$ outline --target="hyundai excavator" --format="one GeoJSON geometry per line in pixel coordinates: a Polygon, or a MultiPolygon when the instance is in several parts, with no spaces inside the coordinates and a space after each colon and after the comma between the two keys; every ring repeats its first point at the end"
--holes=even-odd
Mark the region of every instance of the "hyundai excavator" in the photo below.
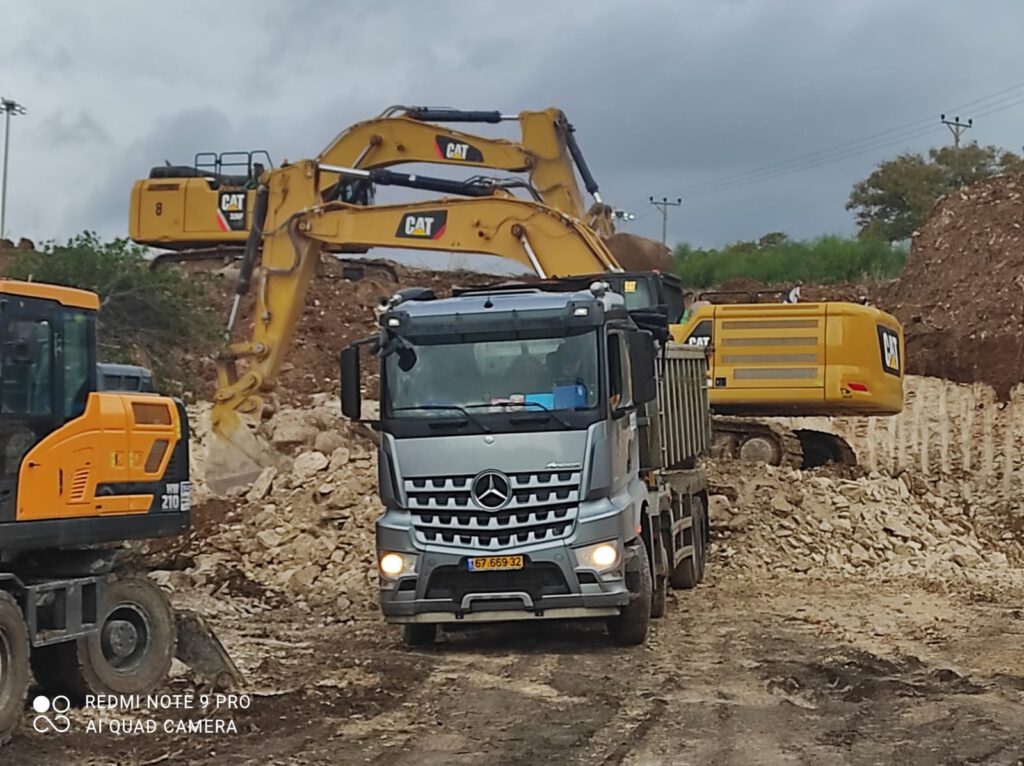
{"type": "Polygon", "coordinates": [[[205,672],[212,662],[234,678],[238,672],[197,615],[175,614],[163,592],[145,577],[116,573],[120,555],[117,542],[180,535],[189,529],[191,509],[187,415],[181,402],[155,393],[114,391],[97,382],[95,319],[100,304],[96,294],[64,287],[0,279],[0,744],[7,740],[23,717],[31,673],[47,693],[79,698],[87,694],[148,694],[163,684],[174,654],[205,672]]]}
{"type": "MultiPolygon", "coordinates": [[[[376,170],[353,169],[306,160],[269,173],[255,200],[255,217],[239,273],[228,332],[237,324],[241,298],[248,293],[259,266],[253,333],[249,341],[230,344],[218,361],[218,389],[212,416],[214,431],[237,449],[212,457],[215,490],[250,481],[271,457],[243,423],[243,417],[259,418],[265,394],[271,392],[304,305],[305,294],[321,252],[329,249],[391,247],[449,252],[490,254],[515,260],[542,277],[600,278],[626,297],[626,303],[634,312],[647,309],[666,318],[665,334],[691,345],[700,333],[713,333],[703,322],[718,322],[722,335],[708,350],[715,353],[711,391],[725,394],[722,400],[765,402],[757,414],[898,412],[902,406],[902,369],[882,366],[888,357],[874,355],[874,340],[902,349],[902,333],[896,320],[874,308],[844,304],[804,304],[792,321],[785,308],[764,306],[712,307],[697,312],[687,323],[680,325],[681,286],[670,277],[649,272],[625,272],[596,233],[578,220],[539,203],[493,194],[493,190],[477,184],[376,170]],[[321,174],[364,182],[395,185],[466,196],[402,205],[366,206],[336,201],[323,203],[321,174]],[[801,391],[793,396],[784,382],[797,381],[801,391]],[[816,377],[805,377],[807,368],[814,368],[816,377]]],[[[787,443],[768,447],[779,463],[794,459],[801,449],[787,443]]],[[[739,423],[728,431],[740,442],[748,441],[739,423]]],[[[759,445],[748,445],[739,457],[754,457],[759,445]]],[[[771,441],[757,425],[750,437],[771,441]]]]}
{"type": "MultiPolygon", "coordinates": [[[[422,107],[393,107],[374,119],[355,124],[340,133],[317,157],[318,164],[370,169],[417,162],[528,173],[528,181],[480,179],[497,187],[522,187],[550,206],[582,220],[604,238],[615,234],[611,208],[603,203],[597,184],[576,141],[574,127],[560,110],[526,111],[514,116],[492,111],[471,111],[422,107]],[[460,132],[434,123],[494,123],[517,120],[521,130],[521,142],[490,138],[460,132]],[[575,175],[578,171],[595,202],[587,207],[575,175]]],[[[153,167],[149,178],[136,181],[131,194],[129,232],[134,242],[204,257],[243,247],[252,224],[255,195],[261,173],[271,168],[269,155],[263,151],[196,155],[194,166],[153,167]],[[233,169],[243,172],[232,174],[224,171],[233,169]]],[[[368,201],[365,187],[342,182],[338,174],[323,172],[317,178],[321,201],[368,201]]],[[[171,254],[168,259],[187,257],[171,254]]]]}

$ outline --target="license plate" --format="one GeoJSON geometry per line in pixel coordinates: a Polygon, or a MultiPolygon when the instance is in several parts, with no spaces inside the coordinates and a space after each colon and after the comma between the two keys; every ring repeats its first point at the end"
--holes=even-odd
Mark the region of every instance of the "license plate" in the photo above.
{"type": "Polygon", "coordinates": [[[521,554],[513,556],[503,556],[481,557],[472,558],[468,560],[467,565],[469,571],[492,571],[515,570],[524,568],[524,558],[521,554]]]}

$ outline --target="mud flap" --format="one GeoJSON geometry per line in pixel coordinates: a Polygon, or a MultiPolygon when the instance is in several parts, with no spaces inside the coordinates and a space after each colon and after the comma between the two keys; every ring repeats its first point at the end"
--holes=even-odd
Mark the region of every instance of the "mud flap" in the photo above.
{"type": "Polygon", "coordinates": [[[176,610],[175,617],[177,640],[176,657],[206,681],[214,689],[238,688],[245,680],[222,644],[202,616],[190,610],[176,610]]]}

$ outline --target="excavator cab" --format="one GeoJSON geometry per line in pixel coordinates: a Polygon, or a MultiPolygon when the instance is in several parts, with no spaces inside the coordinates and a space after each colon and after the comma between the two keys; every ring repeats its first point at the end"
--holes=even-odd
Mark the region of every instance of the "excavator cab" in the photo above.
{"type": "Polygon", "coordinates": [[[132,189],[129,229],[131,239],[175,250],[231,244],[236,244],[245,239],[251,220],[255,190],[264,171],[273,167],[271,157],[265,150],[214,153],[206,152],[195,154],[193,165],[168,165],[151,168],[149,178],[136,181],[132,189]]]}
{"type": "Polygon", "coordinates": [[[100,304],[93,293],[55,286],[0,280],[0,551],[93,544],[107,541],[178,534],[189,527],[188,423],[181,403],[151,393],[101,392],[97,377],[95,316],[100,304]]]}

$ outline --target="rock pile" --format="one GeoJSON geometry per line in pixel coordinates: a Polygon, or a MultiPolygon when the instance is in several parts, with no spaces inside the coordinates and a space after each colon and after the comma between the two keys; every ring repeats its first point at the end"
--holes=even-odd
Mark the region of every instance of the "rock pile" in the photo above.
{"type": "Polygon", "coordinates": [[[1024,517],[979,511],[979,504],[970,485],[941,480],[931,485],[906,473],[895,477],[876,473],[850,480],[823,470],[803,471],[761,466],[754,472],[746,464],[718,461],[708,467],[714,493],[709,501],[712,526],[720,542],[715,555],[723,565],[758,576],[770,573],[795,573],[883,578],[911,577],[940,582],[1001,581],[1024,584],[1024,517]]]}
{"type": "Polygon", "coordinates": [[[334,398],[318,394],[308,409],[284,408],[259,429],[281,456],[280,466],[268,466],[250,486],[237,489],[226,499],[215,499],[204,485],[202,454],[209,435],[200,411],[194,412],[193,471],[197,484],[193,534],[181,541],[171,557],[162,549],[160,559],[186,563],[183,569],[155,573],[156,578],[172,590],[199,589],[215,593],[226,588],[229,595],[246,595],[335,607],[340,614],[375,607],[374,523],[380,511],[376,491],[375,455],[369,438],[341,418],[334,398]]]}

